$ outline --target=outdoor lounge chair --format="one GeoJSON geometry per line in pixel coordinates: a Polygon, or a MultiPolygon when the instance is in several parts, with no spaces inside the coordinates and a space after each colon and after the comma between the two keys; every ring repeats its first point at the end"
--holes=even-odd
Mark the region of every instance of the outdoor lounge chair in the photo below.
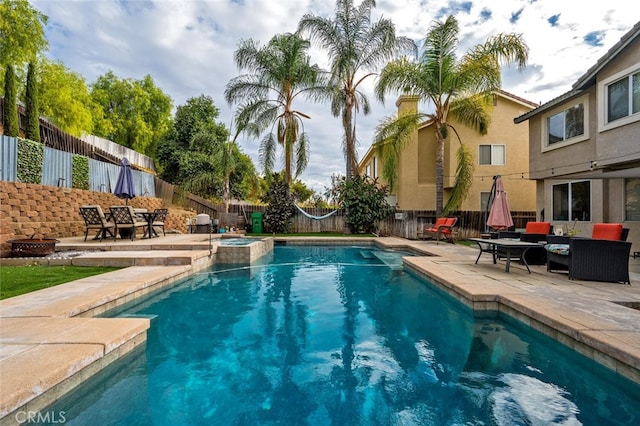
{"type": "Polygon", "coordinates": [[[162,209],[155,209],[154,211],[155,215],[155,219],[153,222],[153,228],[157,227],[162,229],[163,235],[164,236],[166,236],[165,229],[165,224],[166,218],[168,214],[168,209],[164,208],[160,208],[162,209]]]}
{"type": "Polygon", "coordinates": [[[115,236],[115,224],[107,219],[104,213],[99,205],[87,205],[80,207],[80,211],[85,223],[85,236],[84,240],[86,242],[89,230],[93,230],[97,231],[96,236],[93,238],[101,241],[108,236],[115,236]]]}
{"type": "Polygon", "coordinates": [[[551,272],[561,270],[568,271],[569,280],[577,279],[597,281],[630,283],[629,272],[629,259],[632,242],[626,242],[629,230],[620,224],[602,224],[594,224],[591,238],[561,236],[548,235],[547,239],[548,243],[545,247],[547,254],[547,271],[551,272]]]}
{"type": "Polygon", "coordinates": [[[442,217],[437,219],[435,223],[431,226],[424,229],[422,233],[422,237],[426,237],[435,238],[437,243],[439,242],[441,236],[444,236],[449,242],[453,243],[454,239],[453,230],[457,223],[457,217],[450,217],[446,218],[442,217]]]}
{"type": "Polygon", "coordinates": [[[115,224],[114,241],[116,238],[116,234],[120,233],[121,238],[129,237],[132,241],[135,237],[137,228],[147,226],[146,222],[138,220],[134,212],[134,209],[130,206],[111,206],[110,209],[113,220],[115,224]]]}

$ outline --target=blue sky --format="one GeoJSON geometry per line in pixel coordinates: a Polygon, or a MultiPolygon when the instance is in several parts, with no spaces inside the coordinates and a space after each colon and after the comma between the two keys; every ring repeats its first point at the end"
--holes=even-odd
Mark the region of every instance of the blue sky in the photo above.
{"type": "MultiPolygon", "coordinates": [[[[275,34],[295,31],[299,20],[305,13],[333,17],[335,4],[334,0],[160,0],[150,1],[100,0],[30,0],[33,6],[50,17],[45,31],[50,44],[48,57],[61,61],[72,70],[81,74],[89,85],[99,76],[111,70],[119,77],[139,79],[150,73],[158,87],[171,96],[174,106],[184,104],[187,99],[204,94],[212,97],[221,114],[220,120],[229,126],[234,110],[224,101],[223,94],[226,83],[239,74],[233,62],[233,54],[240,40],[251,38],[264,44],[275,34]]],[[[454,13],[461,27],[460,44],[461,53],[499,32],[521,32],[530,49],[529,65],[522,73],[515,69],[503,69],[503,89],[533,102],[544,103],[563,93],[638,21],[627,0],[611,0],[586,4],[583,0],[487,0],[465,1],[423,0],[377,0],[373,15],[375,20],[381,16],[392,19],[399,34],[420,41],[432,22],[454,13]]],[[[327,105],[309,103],[297,107],[312,117],[304,126],[311,142],[311,156],[309,166],[301,178],[307,185],[318,191],[329,185],[332,173],[344,174],[345,166],[341,148],[342,130],[339,118],[332,117],[327,105]]],[[[372,93],[374,78],[365,86],[372,106],[371,115],[357,117],[359,152],[362,156],[371,144],[376,125],[385,117],[394,112],[395,96],[389,96],[384,105],[377,103],[372,93]]],[[[241,149],[257,162],[259,140],[240,139],[241,149]]],[[[324,66],[327,62],[321,50],[311,49],[312,61],[324,66]]]]}

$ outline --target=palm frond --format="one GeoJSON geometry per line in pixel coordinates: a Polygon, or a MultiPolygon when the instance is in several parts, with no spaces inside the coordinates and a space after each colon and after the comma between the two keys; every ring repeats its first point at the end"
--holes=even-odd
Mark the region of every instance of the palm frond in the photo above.
{"type": "Polygon", "coordinates": [[[296,146],[295,165],[295,173],[294,177],[296,178],[301,175],[306,168],[308,164],[310,153],[310,146],[308,138],[305,132],[302,132],[299,136],[296,146]]]}
{"type": "Polygon", "coordinates": [[[382,162],[382,176],[388,183],[392,191],[398,179],[398,170],[400,154],[415,132],[420,124],[424,120],[425,115],[417,112],[409,111],[405,113],[385,118],[377,127],[374,138],[376,151],[382,162]]]}
{"type": "Polygon", "coordinates": [[[466,198],[470,187],[473,181],[474,163],[474,158],[470,148],[464,144],[460,144],[456,153],[457,159],[456,179],[448,201],[443,209],[442,214],[447,215],[459,209],[462,203],[466,198]]]}
{"type": "Polygon", "coordinates": [[[483,135],[487,134],[491,119],[491,111],[494,109],[491,101],[492,96],[474,95],[456,99],[451,103],[449,113],[455,117],[461,123],[477,131],[483,135]]]}
{"type": "Polygon", "coordinates": [[[273,134],[274,133],[268,133],[262,140],[260,144],[259,153],[259,161],[263,169],[265,174],[270,173],[273,169],[275,163],[275,159],[277,147],[277,142],[273,134]]]}

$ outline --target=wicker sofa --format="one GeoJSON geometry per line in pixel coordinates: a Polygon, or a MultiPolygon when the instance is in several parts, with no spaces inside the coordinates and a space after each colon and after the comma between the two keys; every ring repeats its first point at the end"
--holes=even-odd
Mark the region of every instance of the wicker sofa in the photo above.
{"type": "Polygon", "coordinates": [[[547,270],[551,272],[558,271],[568,271],[569,279],[575,279],[596,281],[630,283],[629,272],[629,258],[632,242],[626,242],[629,230],[620,224],[594,224],[591,238],[547,235],[547,270]]]}

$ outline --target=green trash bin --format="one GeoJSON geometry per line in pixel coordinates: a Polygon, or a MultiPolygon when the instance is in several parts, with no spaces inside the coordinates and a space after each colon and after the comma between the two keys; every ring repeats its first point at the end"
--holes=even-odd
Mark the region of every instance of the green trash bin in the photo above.
{"type": "Polygon", "coordinates": [[[251,217],[252,233],[257,233],[259,234],[263,233],[263,217],[264,213],[262,212],[253,212],[252,214],[251,212],[251,217]]]}

